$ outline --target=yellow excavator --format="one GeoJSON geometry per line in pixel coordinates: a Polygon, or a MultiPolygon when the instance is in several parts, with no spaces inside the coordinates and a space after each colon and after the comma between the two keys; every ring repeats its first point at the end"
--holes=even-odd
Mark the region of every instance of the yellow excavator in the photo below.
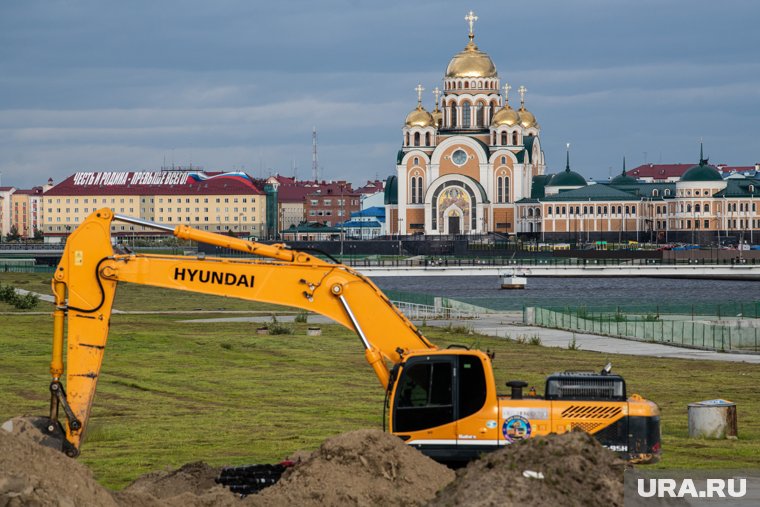
{"type": "Polygon", "coordinates": [[[183,225],[172,227],[114,213],[108,207],[94,212],[70,235],[51,283],[56,302],[53,317],[52,375],[50,415],[43,426],[50,442],[71,457],[78,456],[88,424],[107,340],[115,291],[119,281],[291,306],[323,315],[357,333],[367,361],[386,393],[384,422],[389,431],[429,456],[443,462],[463,462],[522,439],[580,429],[594,435],[604,445],[632,462],[649,463],[660,459],[660,422],[658,405],[635,394],[627,396],[625,380],[607,367],[600,372],[563,372],[548,376],[543,396],[524,391],[525,381],[508,381],[509,394],[497,394],[490,354],[464,347],[437,348],[367,277],[345,265],[325,261],[310,253],[292,250],[283,244],[268,245],[199,230],[183,225]],[[172,232],[176,237],[240,251],[251,257],[233,258],[116,253],[111,240],[111,225],[114,220],[172,232]],[[59,409],[65,413],[65,426],[59,422],[59,409]],[[64,369],[64,346],[67,362],[64,369]]]}

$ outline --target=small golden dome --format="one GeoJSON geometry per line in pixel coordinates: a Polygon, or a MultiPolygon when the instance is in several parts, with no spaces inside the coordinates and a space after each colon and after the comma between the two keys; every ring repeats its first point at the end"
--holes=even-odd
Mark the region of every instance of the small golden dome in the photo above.
{"type": "Polygon", "coordinates": [[[435,127],[441,127],[443,118],[443,114],[440,110],[436,109],[430,114],[433,118],[434,122],[435,127]]]}
{"type": "Polygon", "coordinates": [[[538,125],[535,116],[526,109],[525,109],[523,105],[519,111],[520,124],[524,128],[538,127],[538,125]]]}
{"type": "Polygon", "coordinates": [[[419,104],[416,109],[412,110],[407,116],[404,124],[408,127],[428,127],[433,126],[434,122],[433,116],[428,112],[419,104]]]}
{"type": "Polygon", "coordinates": [[[508,126],[512,126],[516,124],[520,121],[520,117],[517,111],[513,110],[509,104],[510,103],[505,103],[505,105],[494,114],[491,125],[495,127],[504,125],[508,126]]]}
{"type": "Polygon", "coordinates": [[[446,71],[446,78],[490,78],[497,77],[497,72],[493,62],[487,54],[479,50],[476,44],[471,39],[465,49],[454,56],[451,60],[446,71]]]}

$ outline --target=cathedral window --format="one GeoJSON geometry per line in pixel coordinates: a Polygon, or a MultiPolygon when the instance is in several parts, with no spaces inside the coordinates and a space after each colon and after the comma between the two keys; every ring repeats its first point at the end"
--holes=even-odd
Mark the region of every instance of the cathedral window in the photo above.
{"type": "Polygon", "coordinates": [[[431,143],[430,133],[426,133],[425,136],[425,145],[430,147],[431,143]]]}
{"type": "Polygon", "coordinates": [[[502,156],[501,159],[501,164],[506,164],[506,156],[502,156]]]}
{"type": "Polygon", "coordinates": [[[405,145],[408,146],[409,146],[409,133],[406,133],[405,136],[405,145]]]}
{"type": "Polygon", "coordinates": [[[471,108],[469,103],[465,103],[462,107],[462,127],[467,128],[471,127],[471,108]]]}
{"type": "Polygon", "coordinates": [[[512,137],[512,144],[516,146],[517,144],[518,146],[518,136],[517,132],[513,132],[512,137]]]}
{"type": "Polygon", "coordinates": [[[700,204],[695,204],[694,211],[698,213],[699,212],[701,211],[701,207],[700,204]]]}
{"type": "Polygon", "coordinates": [[[507,134],[506,132],[502,132],[501,137],[501,145],[507,145],[507,134]]]}
{"type": "Polygon", "coordinates": [[[663,193],[663,195],[667,197],[668,196],[670,196],[670,189],[665,189],[663,193]]]}
{"type": "Polygon", "coordinates": [[[547,210],[547,215],[550,216],[552,215],[552,208],[550,205],[547,210]]]}
{"type": "Polygon", "coordinates": [[[418,132],[414,134],[414,146],[420,146],[420,133],[418,132]]]}
{"type": "Polygon", "coordinates": [[[705,203],[704,206],[704,211],[705,213],[709,213],[710,211],[710,207],[709,203],[705,203]]]}
{"type": "Polygon", "coordinates": [[[456,128],[458,123],[457,118],[457,107],[456,105],[452,103],[451,110],[451,122],[450,126],[453,128],[456,128]]]}
{"type": "Polygon", "coordinates": [[[659,195],[659,193],[657,189],[653,189],[652,192],[652,196],[655,197],[659,195]]]}
{"type": "Polygon", "coordinates": [[[469,88],[469,82],[464,82],[464,88],[467,89],[469,88]]]}
{"type": "Polygon", "coordinates": [[[480,127],[485,125],[484,114],[484,106],[482,103],[478,103],[476,107],[476,126],[480,127]]]}
{"type": "Polygon", "coordinates": [[[423,202],[422,197],[422,176],[412,176],[411,181],[411,204],[419,204],[423,202]]]}
{"type": "Polygon", "coordinates": [[[413,162],[414,165],[419,165],[419,159],[418,157],[414,157],[413,162]]]}
{"type": "Polygon", "coordinates": [[[633,206],[631,208],[631,214],[635,215],[636,213],[636,208],[637,207],[633,206]]]}
{"type": "Polygon", "coordinates": [[[686,208],[686,212],[688,213],[692,211],[692,206],[691,204],[687,204],[686,208]]]}

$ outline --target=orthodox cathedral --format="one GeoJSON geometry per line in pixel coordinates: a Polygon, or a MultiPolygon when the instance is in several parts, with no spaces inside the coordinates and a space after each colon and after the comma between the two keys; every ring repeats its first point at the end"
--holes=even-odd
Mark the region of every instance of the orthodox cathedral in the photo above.
{"type": "Polygon", "coordinates": [[[433,91],[435,102],[432,112],[422,106],[422,85],[417,85],[417,106],[407,115],[402,131],[402,146],[397,155],[396,175],[389,177],[386,186],[386,213],[391,234],[480,234],[490,232],[513,233],[516,229],[516,202],[531,196],[532,179],[545,173],[544,155],[540,141],[540,127],[535,116],[525,108],[526,87],[519,86],[520,106],[514,109],[509,101],[510,84],[502,82],[492,59],[476,45],[473,27],[477,17],[471,11],[465,18],[469,25],[469,40],[465,47],[450,60],[443,81],[443,92],[437,86],[433,91]]]}
{"type": "Polygon", "coordinates": [[[529,235],[541,240],[580,241],[619,241],[747,242],[753,243],[760,226],[757,199],[760,195],[760,164],[750,173],[733,172],[726,174],[708,162],[700,149],[699,163],[675,178],[638,178],[638,169],[626,172],[624,160],[622,174],[606,182],[590,182],[570,168],[569,149],[564,171],[547,174],[540,138],[540,127],[535,117],[525,106],[526,87],[519,86],[520,105],[516,110],[509,102],[510,84],[502,83],[492,59],[476,45],[473,27],[477,18],[471,11],[465,18],[469,25],[469,43],[449,61],[443,81],[443,91],[434,88],[434,108],[428,112],[422,105],[422,85],[417,86],[417,106],[407,116],[402,131],[402,146],[397,155],[396,173],[387,179],[385,191],[386,214],[389,234],[462,235],[492,233],[529,235]]]}

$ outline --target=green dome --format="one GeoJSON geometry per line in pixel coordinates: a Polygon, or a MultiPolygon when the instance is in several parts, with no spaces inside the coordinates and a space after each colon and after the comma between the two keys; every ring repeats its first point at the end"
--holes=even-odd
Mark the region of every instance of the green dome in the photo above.
{"type": "Polygon", "coordinates": [[[689,181],[695,182],[708,181],[724,181],[719,171],[713,166],[707,164],[707,159],[702,159],[699,164],[688,169],[682,176],[680,181],[688,182],[689,181]]]}
{"type": "Polygon", "coordinates": [[[573,187],[586,186],[587,182],[583,176],[576,172],[572,171],[568,168],[564,171],[553,176],[546,186],[561,187],[573,187]]]}
{"type": "Polygon", "coordinates": [[[392,175],[387,178],[385,187],[384,192],[384,204],[389,205],[398,205],[398,185],[397,176],[392,175]]]}
{"type": "Polygon", "coordinates": [[[610,181],[610,185],[631,185],[639,183],[635,178],[625,175],[618,175],[610,181]]]}

